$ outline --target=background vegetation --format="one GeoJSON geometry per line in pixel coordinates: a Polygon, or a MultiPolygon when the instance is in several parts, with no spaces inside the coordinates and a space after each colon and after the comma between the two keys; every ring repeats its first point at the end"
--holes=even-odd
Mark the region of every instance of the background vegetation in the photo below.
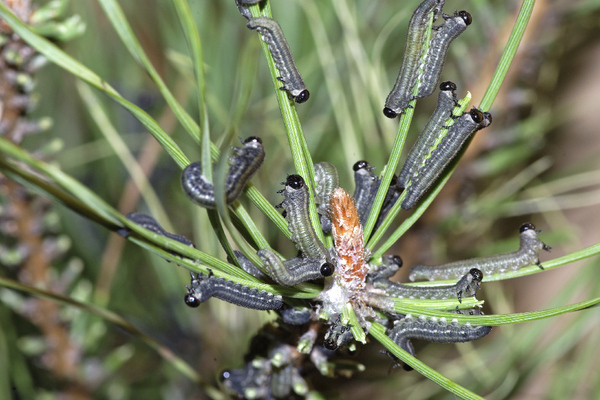
{"type": "MultiPolygon", "coordinates": [[[[55,205],[43,213],[59,252],[48,258],[41,281],[26,281],[22,264],[4,262],[1,275],[96,305],[98,311],[77,307],[61,307],[33,318],[32,307],[40,307],[41,294],[0,288],[0,368],[0,386],[22,398],[55,398],[63,394],[78,398],[222,398],[215,380],[221,369],[239,366],[251,336],[272,314],[244,310],[214,299],[193,310],[182,304],[189,273],[64,207],[55,205]],[[123,330],[96,314],[114,312],[136,327],[123,330]],[[56,319],[64,334],[53,336],[42,319],[56,319]],[[198,384],[173,355],[189,363],[204,382],[198,384]],[[58,356],[66,358],[64,365],[55,363],[58,356]]],[[[593,1],[565,2],[538,1],[504,85],[490,110],[495,122],[476,136],[451,179],[423,216],[391,250],[403,257],[406,265],[442,262],[514,250],[520,223],[533,222],[553,249],[542,261],[558,257],[600,242],[599,209],[598,70],[600,65],[599,2],[593,1]]],[[[418,1],[272,1],[273,14],[282,26],[312,98],[296,108],[314,161],[329,161],[339,169],[342,186],[352,191],[351,165],[364,158],[381,171],[389,155],[399,122],[382,117],[381,108],[400,66],[407,22],[418,1]]],[[[50,115],[54,124],[47,132],[25,138],[22,147],[52,162],[124,214],[135,210],[154,214],[166,228],[189,237],[206,253],[226,259],[203,211],[191,203],[180,190],[180,169],[138,120],[113,101],[82,84],[70,74],[51,65],[36,73],[38,100],[32,119],[50,115]],[[146,176],[150,182],[140,193],[131,176],[146,176]]],[[[470,345],[418,344],[418,359],[470,390],[487,398],[598,398],[598,310],[592,309],[543,320],[495,328],[489,336],[470,345]]],[[[189,2],[203,45],[208,117],[211,139],[218,145],[225,134],[262,137],[268,158],[252,182],[272,204],[280,203],[280,182],[294,169],[274,91],[256,35],[247,29],[232,0],[189,2]]],[[[66,15],[78,14],[87,26],[84,34],[60,46],[156,120],[191,160],[199,159],[199,147],[180,125],[148,75],[124,47],[98,1],[71,3],[66,15]]],[[[517,16],[521,1],[447,1],[444,10],[467,9],[474,22],[452,46],[442,79],[457,82],[460,97],[470,90],[475,105],[483,98],[517,16]]],[[[134,34],[179,103],[198,121],[198,98],[187,44],[172,0],[120,1],[134,34]]],[[[558,307],[599,296],[596,257],[528,277],[483,284],[486,314],[505,314],[558,307]]],[[[342,394],[347,398],[441,398],[454,396],[417,373],[388,372],[389,362],[373,339],[356,357],[367,369],[350,379],[318,380],[313,383],[327,398],[342,394]]],[[[246,209],[271,245],[287,255],[293,246],[253,205],[246,209]]],[[[436,104],[433,98],[418,103],[407,141],[413,141],[436,104]]],[[[19,238],[5,238],[7,247],[17,247],[19,238]]],[[[8,210],[10,198],[4,197],[1,212],[8,210]]],[[[407,267],[396,277],[406,282],[407,267]]],[[[395,225],[410,215],[403,211],[395,225]]]]}

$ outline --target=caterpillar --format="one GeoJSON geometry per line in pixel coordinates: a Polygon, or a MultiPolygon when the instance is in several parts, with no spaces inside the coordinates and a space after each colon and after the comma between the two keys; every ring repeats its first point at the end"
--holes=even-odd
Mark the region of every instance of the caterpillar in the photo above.
{"type": "Polygon", "coordinates": [[[452,115],[452,111],[457,103],[455,91],[457,88],[453,82],[447,81],[440,84],[439,89],[438,100],[436,108],[411,149],[403,166],[398,178],[397,183],[399,187],[405,188],[415,172],[423,161],[424,157],[429,153],[435,142],[439,132],[443,127],[446,120],[452,115]]]}
{"type": "Polygon", "coordinates": [[[406,210],[411,209],[427,191],[443,171],[456,156],[469,138],[477,131],[490,125],[492,121],[491,113],[483,113],[474,107],[471,111],[462,115],[456,119],[454,124],[448,128],[448,131],[435,148],[430,150],[430,152],[411,178],[410,183],[405,189],[407,193],[401,205],[402,208],[406,210]]]}
{"type": "MultiPolygon", "coordinates": [[[[373,173],[373,169],[367,161],[361,160],[353,165],[355,185],[355,190],[353,196],[358,213],[360,224],[364,226],[369,216],[376,196],[381,183],[381,180],[373,173]]],[[[400,197],[402,190],[397,184],[397,178],[394,174],[391,181],[376,222],[375,229],[377,229],[389,211],[400,197]]]]}
{"type": "MultiPolygon", "coordinates": [[[[401,348],[413,356],[415,356],[415,351],[410,339],[416,339],[440,343],[448,343],[467,342],[479,339],[490,333],[492,327],[488,326],[473,326],[469,323],[462,325],[455,320],[448,322],[446,318],[440,318],[421,316],[416,318],[409,314],[402,319],[394,322],[394,326],[387,334],[389,338],[393,341],[401,348]]],[[[405,365],[404,370],[411,370],[411,366],[405,365]]]]}
{"type": "Polygon", "coordinates": [[[475,296],[477,292],[480,288],[480,284],[483,278],[483,274],[478,268],[471,268],[455,285],[435,286],[410,286],[392,282],[387,279],[375,279],[372,284],[375,289],[383,290],[387,296],[398,298],[439,299],[449,299],[455,297],[462,303],[462,296],[475,296]]]}
{"type": "Polygon", "coordinates": [[[418,94],[416,98],[423,98],[427,97],[433,93],[439,81],[450,43],[460,35],[471,24],[472,20],[471,16],[468,12],[464,11],[455,12],[453,17],[442,14],[446,22],[433,31],[430,45],[426,54],[422,72],[419,78],[418,94]]]}
{"type": "Polygon", "coordinates": [[[382,261],[381,265],[375,267],[371,267],[367,275],[367,282],[370,283],[378,279],[387,279],[393,276],[399,269],[403,265],[403,261],[400,256],[396,255],[386,255],[382,257],[382,261]]]}
{"type": "Polygon", "coordinates": [[[294,99],[296,103],[303,103],[308,100],[310,95],[295,64],[288,44],[280,26],[275,20],[266,17],[250,18],[246,25],[249,29],[258,31],[261,35],[263,41],[267,43],[269,51],[270,51],[274,62],[281,75],[278,79],[284,84],[280,89],[287,91],[290,96],[294,99]]]}
{"type": "Polygon", "coordinates": [[[155,233],[177,241],[185,245],[189,246],[194,247],[193,243],[188,239],[184,236],[170,233],[164,230],[164,228],[152,217],[148,215],[141,213],[133,212],[126,215],[126,218],[146,229],[151,231],[155,233]]]}
{"type": "MultiPolygon", "coordinates": [[[[253,176],[262,164],[265,158],[265,154],[261,139],[257,137],[250,137],[243,141],[243,148],[234,148],[235,154],[229,158],[230,165],[225,183],[225,200],[228,205],[234,202],[241,193],[249,179],[253,176]]],[[[187,196],[195,203],[206,208],[216,208],[215,197],[213,184],[209,182],[203,174],[200,162],[194,162],[186,167],[183,171],[181,181],[183,189],[187,196]]]]}
{"type": "Polygon", "coordinates": [[[257,278],[264,280],[268,278],[266,274],[265,274],[240,251],[234,250],[233,253],[235,257],[244,271],[257,278]]]}
{"type": "Polygon", "coordinates": [[[251,12],[249,11],[248,7],[251,5],[257,4],[263,0],[235,0],[236,5],[238,9],[242,16],[249,20],[252,18],[251,12]]]}
{"type": "Polygon", "coordinates": [[[197,307],[210,298],[214,297],[245,308],[260,310],[275,310],[280,309],[283,303],[282,296],[280,295],[250,287],[219,277],[215,277],[210,269],[207,277],[199,273],[195,276],[191,274],[191,285],[185,287],[189,290],[184,299],[186,304],[190,307],[197,307]]]}
{"type": "Polygon", "coordinates": [[[425,41],[428,24],[431,13],[434,13],[434,22],[439,15],[446,0],[424,0],[413,13],[409,23],[402,65],[397,79],[393,88],[387,97],[383,111],[384,115],[389,118],[395,118],[400,114],[409,106],[409,102],[414,98],[413,93],[413,89],[417,82],[418,75],[418,71],[423,53],[423,44],[425,41]]]}
{"type": "Polygon", "coordinates": [[[374,167],[371,167],[367,161],[361,160],[353,165],[355,188],[353,196],[361,225],[364,226],[368,217],[380,184],[379,180],[373,172],[374,167]]]}
{"type": "Polygon", "coordinates": [[[330,215],[329,198],[333,190],[337,187],[339,187],[339,178],[337,170],[331,163],[325,162],[319,162],[314,165],[315,175],[315,201],[320,218],[321,225],[323,232],[327,233],[331,232],[331,222],[330,215]]]}
{"type": "Polygon", "coordinates": [[[318,238],[310,220],[309,209],[309,195],[308,188],[303,178],[299,175],[289,175],[285,182],[285,188],[278,192],[284,195],[284,199],[280,206],[286,211],[285,219],[287,220],[289,229],[292,234],[291,239],[295,244],[298,250],[302,252],[303,256],[315,260],[322,260],[326,258],[328,253],[323,244],[318,238]]]}
{"type": "Polygon", "coordinates": [[[334,272],[334,265],[324,259],[316,259],[299,257],[295,257],[284,261],[270,249],[266,248],[258,251],[257,254],[263,261],[268,275],[277,283],[284,286],[293,286],[299,283],[331,276],[334,272]]]}
{"type": "Polygon", "coordinates": [[[430,266],[418,265],[413,267],[409,274],[410,281],[425,280],[441,280],[452,279],[462,275],[472,268],[476,268],[482,271],[484,275],[500,274],[533,265],[538,265],[542,270],[543,268],[539,260],[539,252],[542,250],[549,251],[551,248],[540,240],[537,235],[540,231],[536,231],[534,225],[530,223],[520,225],[519,232],[520,245],[518,250],[514,252],[454,262],[437,266],[430,266]]]}
{"type": "Polygon", "coordinates": [[[351,330],[352,324],[343,324],[339,315],[336,321],[330,326],[325,335],[323,345],[326,349],[332,351],[336,350],[343,345],[351,341],[353,337],[351,330]]]}

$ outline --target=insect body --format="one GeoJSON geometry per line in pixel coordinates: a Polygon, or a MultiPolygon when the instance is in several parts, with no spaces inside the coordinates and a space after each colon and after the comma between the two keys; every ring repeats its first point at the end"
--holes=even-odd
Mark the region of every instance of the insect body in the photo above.
{"type": "Polygon", "coordinates": [[[437,106],[409,153],[401,171],[399,175],[397,183],[399,187],[405,188],[415,172],[419,167],[435,142],[446,121],[451,116],[452,111],[456,104],[456,93],[455,95],[456,85],[452,82],[448,81],[440,84],[439,88],[438,101],[437,106]]]}
{"type": "Polygon", "coordinates": [[[445,23],[437,28],[433,33],[433,36],[426,54],[422,72],[419,78],[419,85],[417,98],[423,98],[427,97],[433,93],[439,81],[443,67],[450,43],[460,35],[472,21],[470,13],[464,11],[455,12],[454,16],[449,16],[443,15],[445,23]]]}
{"type": "Polygon", "coordinates": [[[409,23],[402,65],[393,89],[387,97],[383,111],[384,115],[389,118],[394,118],[401,113],[409,106],[409,102],[413,99],[413,89],[417,82],[419,68],[423,52],[423,44],[425,41],[428,24],[431,13],[434,13],[434,21],[441,12],[445,0],[424,0],[417,8],[414,12],[409,23]]]}
{"type": "Polygon", "coordinates": [[[211,297],[215,297],[233,304],[250,309],[263,310],[277,310],[282,306],[283,302],[281,295],[277,295],[267,291],[249,287],[220,277],[215,277],[209,269],[209,276],[204,276],[198,273],[195,277],[192,273],[191,285],[187,286],[188,292],[185,297],[185,303],[191,307],[197,307],[211,297]]]}
{"type": "Polygon", "coordinates": [[[235,0],[236,5],[241,14],[247,19],[250,20],[252,17],[251,13],[248,7],[252,5],[257,4],[263,0],[235,0]]]}
{"type": "MultiPolygon", "coordinates": [[[[248,181],[263,163],[265,155],[264,149],[260,138],[254,137],[250,137],[243,141],[243,148],[234,148],[235,154],[230,157],[229,161],[230,165],[227,177],[225,183],[225,200],[228,205],[237,199],[248,181]]],[[[186,194],[192,201],[201,206],[207,208],[216,208],[215,197],[213,184],[209,182],[203,174],[200,162],[194,162],[186,167],[182,173],[182,186],[186,194]]]]}
{"type": "Polygon", "coordinates": [[[326,349],[331,350],[337,350],[341,346],[351,341],[353,337],[351,330],[352,325],[348,324],[343,324],[339,315],[337,320],[333,323],[327,331],[325,335],[323,344],[326,349]]]}
{"type": "MultiPolygon", "coordinates": [[[[388,336],[401,348],[413,356],[415,356],[415,351],[410,339],[417,339],[431,342],[446,343],[466,342],[479,339],[489,334],[492,328],[489,326],[473,326],[468,323],[464,325],[459,324],[456,320],[449,322],[444,318],[439,318],[422,316],[415,318],[409,314],[404,318],[395,322],[393,328],[388,332],[388,336]]],[[[405,370],[411,370],[410,366],[405,366],[405,370]]]]}
{"type": "Polygon", "coordinates": [[[374,288],[382,290],[389,296],[399,298],[439,299],[449,299],[455,297],[462,303],[462,296],[475,296],[480,287],[479,285],[483,278],[482,272],[475,268],[471,268],[455,285],[439,286],[410,286],[392,282],[387,279],[374,279],[373,284],[374,288]]]}
{"type": "Polygon", "coordinates": [[[247,23],[247,27],[252,30],[256,30],[262,35],[262,39],[266,42],[275,64],[281,75],[278,79],[285,85],[279,89],[287,91],[292,98],[298,103],[302,103],[309,99],[310,93],[306,88],[301,76],[296,67],[288,44],[284,36],[280,26],[275,20],[265,17],[251,18],[247,23]]]}
{"type": "Polygon", "coordinates": [[[539,233],[531,223],[522,224],[519,230],[520,234],[520,245],[519,250],[509,253],[454,262],[437,266],[430,266],[418,265],[413,267],[410,272],[409,277],[410,281],[425,280],[441,280],[452,279],[462,275],[474,267],[480,270],[485,274],[489,275],[511,271],[515,271],[524,267],[536,264],[542,269],[542,266],[539,260],[539,252],[542,250],[550,251],[550,247],[545,244],[538,238],[537,233],[539,233]]]}
{"type": "Polygon", "coordinates": [[[292,234],[291,239],[295,243],[297,248],[302,252],[304,256],[313,259],[325,259],[328,253],[323,244],[319,239],[310,221],[309,206],[309,190],[303,178],[299,175],[289,175],[286,180],[284,189],[279,192],[283,194],[284,199],[281,205],[286,212],[285,218],[288,222],[288,228],[292,234]]]}
{"type": "Polygon", "coordinates": [[[194,247],[192,242],[184,236],[170,233],[166,231],[162,227],[155,219],[148,215],[141,213],[133,212],[126,215],[126,218],[139,225],[146,229],[158,234],[177,241],[186,245],[194,247]]]}
{"type": "Polygon", "coordinates": [[[334,271],[334,265],[324,259],[316,259],[305,257],[295,257],[284,261],[269,248],[258,250],[257,254],[263,261],[268,274],[273,280],[282,285],[287,286],[292,286],[304,282],[331,276],[334,271]]]}
{"type": "Polygon", "coordinates": [[[374,168],[370,166],[367,161],[362,160],[355,163],[353,167],[354,172],[355,188],[353,196],[361,225],[365,224],[368,217],[380,184],[379,180],[373,171],[374,168]]]}
{"type": "Polygon", "coordinates": [[[456,119],[454,124],[448,128],[448,131],[436,147],[432,149],[411,179],[411,184],[405,189],[407,194],[402,203],[402,208],[407,210],[412,208],[437,179],[442,172],[456,156],[466,142],[475,132],[488,126],[492,120],[490,113],[483,113],[474,107],[470,112],[464,114],[456,119]]]}
{"type": "Polygon", "coordinates": [[[339,187],[339,178],[337,170],[331,163],[325,162],[319,162],[314,165],[315,173],[315,202],[317,206],[317,212],[319,213],[322,230],[326,233],[331,232],[331,225],[329,203],[329,198],[332,191],[337,187],[339,187]]]}

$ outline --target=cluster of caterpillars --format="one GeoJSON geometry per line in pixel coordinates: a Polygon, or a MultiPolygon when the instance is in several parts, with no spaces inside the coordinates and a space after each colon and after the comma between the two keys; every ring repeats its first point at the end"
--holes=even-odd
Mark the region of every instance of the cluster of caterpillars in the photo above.
{"type": "MultiPolygon", "coordinates": [[[[539,252],[551,249],[539,239],[535,227],[527,222],[520,227],[520,247],[514,252],[432,266],[415,265],[410,271],[409,280],[454,280],[455,284],[436,286],[417,286],[398,283],[390,280],[402,265],[400,256],[385,256],[379,260],[372,260],[364,242],[363,227],[371,214],[382,180],[367,161],[361,160],[353,165],[355,187],[352,196],[340,187],[338,173],[331,163],[321,162],[314,165],[314,183],[299,175],[288,175],[283,183],[281,208],[298,253],[292,257],[284,257],[271,248],[258,249],[256,253],[262,264],[255,264],[242,252],[232,252],[237,264],[254,277],[282,286],[294,286],[306,282],[323,282],[323,291],[309,306],[288,302],[279,294],[250,287],[248,282],[230,280],[208,269],[208,274],[193,274],[185,296],[185,304],[195,308],[212,296],[249,309],[274,310],[280,318],[278,329],[291,326],[301,330],[296,347],[272,332],[258,334],[271,340],[259,353],[251,351],[243,368],[224,372],[221,380],[231,392],[250,398],[281,398],[291,394],[304,395],[308,392],[298,360],[301,354],[308,355],[314,366],[325,375],[331,372],[327,360],[332,351],[354,345],[353,327],[343,315],[343,309],[351,306],[362,329],[368,330],[372,320],[388,325],[387,335],[404,350],[415,356],[411,339],[447,343],[472,341],[487,335],[492,327],[458,323],[452,313],[481,315],[481,309],[453,310],[444,318],[396,314],[393,299],[457,299],[460,304],[464,298],[476,295],[484,276],[503,273],[532,265],[540,266],[539,252]],[[313,226],[310,216],[310,199],[314,199],[320,226],[313,226]],[[334,247],[326,248],[317,229],[333,237],[334,247]]],[[[397,80],[385,103],[384,115],[390,118],[403,114],[413,100],[429,96],[439,87],[437,106],[408,155],[399,175],[393,177],[376,218],[375,230],[398,201],[404,210],[413,208],[463,148],[475,132],[490,125],[493,119],[490,114],[474,107],[470,111],[457,114],[456,84],[449,81],[439,83],[444,62],[449,46],[471,23],[471,15],[463,10],[448,16],[441,11],[445,0],[424,0],[410,19],[403,62],[397,80]],[[445,21],[428,32],[429,25],[441,15],[445,21]]],[[[278,23],[271,18],[251,16],[250,8],[261,0],[235,0],[240,12],[248,20],[247,27],[258,32],[267,44],[280,75],[281,86],[297,104],[306,101],[310,96],[295,65],[288,45],[278,23]]],[[[224,186],[224,199],[228,206],[235,201],[266,158],[262,142],[257,136],[242,140],[242,148],[234,148],[224,186]]],[[[217,207],[213,182],[202,173],[201,163],[195,161],[183,171],[181,181],[184,192],[195,203],[208,209],[217,207]]],[[[127,216],[133,222],[155,233],[191,246],[192,242],[182,236],[167,232],[150,216],[133,212],[127,216]]]]}

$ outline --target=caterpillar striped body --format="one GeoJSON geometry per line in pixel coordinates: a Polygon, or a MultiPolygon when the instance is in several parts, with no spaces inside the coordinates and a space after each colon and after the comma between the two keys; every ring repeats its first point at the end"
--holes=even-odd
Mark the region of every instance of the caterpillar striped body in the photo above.
{"type": "Polygon", "coordinates": [[[126,218],[139,225],[155,233],[177,241],[181,243],[189,246],[194,247],[193,243],[188,239],[184,236],[170,233],[164,230],[164,228],[152,217],[148,215],[141,213],[133,212],[126,215],[126,218]]]}
{"type": "MultiPolygon", "coordinates": [[[[225,183],[225,199],[227,204],[230,204],[237,199],[243,190],[246,184],[264,162],[265,154],[261,139],[257,137],[250,137],[243,141],[243,148],[234,148],[235,154],[229,158],[229,168],[225,183]]],[[[209,182],[203,174],[200,162],[194,162],[186,167],[182,173],[182,187],[187,196],[195,203],[206,208],[216,208],[215,197],[213,184],[209,182]]]]}
{"type": "Polygon", "coordinates": [[[381,265],[371,267],[367,275],[367,282],[370,283],[378,279],[387,279],[393,276],[399,269],[403,265],[403,261],[400,256],[396,255],[386,255],[382,257],[382,261],[381,265]]]}
{"type": "MultiPolygon", "coordinates": [[[[415,351],[410,339],[416,339],[440,343],[448,343],[467,342],[479,339],[485,336],[491,332],[492,327],[488,326],[473,326],[469,323],[462,325],[455,320],[449,322],[444,318],[440,318],[421,316],[416,318],[409,314],[402,319],[395,322],[393,327],[388,333],[388,337],[393,341],[401,348],[413,356],[415,356],[415,351]]],[[[411,367],[405,365],[405,370],[411,370],[411,367]]]]}
{"type": "Polygon", "coordinates": [[[337,170],[331,163],[325,162],[319,162],[314,165],[315,173],[315,201],[320,218],[321,225],[323,232],[327,233],[331,232],[331,222],[330,215],[329,198],[333,190],[339,186],[339,178],[337,170]]]}
{"type": "Polygon", "coordinates": [[[353,165],[355,188],[352,198],[353,197],[359,217],[360,223],[364,226],[368,217],[380,184],[379,180],[373,171],[374,168],[370,166],[368,162],[363,160],[360,160],[353,165]]]}
{"type": "Polygon", "coordinates": [[[409,106],[409,102],[413,99],[413,89],[417,82],[418,75],[418,71],[423,53],[423,44],[425,41],[428,24],[431,13],[434,13],[434,21],[441,12],[445,0],[424,0],[417,8],[414,12],[410,20],[406,40],[402,65],[399,74],[392,90],[387,97],[383,111],[384,115],[389,118],[394,118],[400,114],[409,106]]]}
{"type": "Polygon", "coordinates": [[[483,278],[483,274],[479,269],[471,268],[455,285],[435,286],[410,286],[392,282],[387,279],[375,279],[373,282],[373,287],[384,291],[387,296],[399,298],[436,299],[449,299],[455,297],[462,303],[462,296],[475,296],[477,292],[480,288],[480,284],[483,278]]]}
{"type": "Polygon", "coordinates": [[[536,231],[534,224],[526,223],[519,228],[520,236],[520,245],[517,251],[509,253],[460,261],[434,266],[417,265],[412,268],[409,275],[410,281],[427,280],[442,280],[451,279],[461,276],[472,268],[476,268],[482,271],[484,275],[500,274],[509,271],[515,271],[526,266],[537,265],[543,269],[539,259],[539,252],[542,250],[549,251],[550,247],[545,244],[539,239],[537,235],[540,231],[536,231]]]}
{"type": "Polygon", "coordinates": [[[284,261],[270,249],[261,249],[256,254],[263,260],[268,275],[276,282],[284,286],[292,286],[304,282],[331,276],[334,272],[334,265],[324,259],[316,259],[305,257],[295,257],[284,261]]]}
{"type": "Polygon", "coordinates": [[[397,183],[399,187],[405,188],[415,172],[421,164],[435,142],[441,129],[443,128],[446,121],[451,115],[453,109],[457,103],[455,91],[457,88],[453,82],[448,81],[440,84],[437,105],[429,120],[418,137],[415,143],[410,151],[399,175],[397,183]]]}
{"type": "Polygon", "coordinates": [[[416,98],[423,98],[427,97],[433,93],[439,81],[450,43],[460,35],[471,24],[472,20],[471,16],[468,12],[464,11],[455,12],[453,16],[442,15],[446,22],[434,30],[430,45],[426,54],[422,72],[419,78],[418,94],[416,98]]]}
{"type": "Polygon", "coordinates": [[[292,325],[301,325],[305,324],[309,322],[313,313],[313,310],[309,308],[297,308],[288,306],[284,304],[282,308],[277,311],[284,323],[292,325]]]}
{"type": "Polygon", "coordinates": [[[288,228],[292,234],[291,239],[295,244],[298,250],[302,252],[304,257],[316,260],[323,260],[329,255],[323,244],[319,239],[310,221],[309,206],[309,195],[308,188],[303,178],[299,175],[289,175],[286,180],[284,189],[278,192],[283,194],[284,199],[281,205],[286,212],[285,218],[288,222],[288,228]]]}
{"type": "Polygon", "coordinates": [[[296,103],[302,103],[308,100],[310,93],[306,88],[301,76],[297,69],[292,56],[291,51],[280,26],[275,20],[265,17],[252,18],[246,23],[249,29],[258,31],[261,35],[264,42],[266,42],[270,51],[274,62],[281,75],[278,79],[284,84],[280,89],[287,91],[296,103]]]}
{"type": "Polygon", "coordinates": [[[490,125],[492,121],[492,116],[488,113],[483,113],[474,107],[470,112],[464,114],[456,119],[454,124],[448,128],[447,132],[436,147],[430,151],[429,155],[419,167],[411,179],[411,184],[405,188],[407,194],[401,205],[403,209],[407,210],[415,206],[419,200],[433,184],[444,170],[456,156],[467,141],[475,132],[490,125]]]}
{"type": "Polygon", "coordinates": [[[215,277],[209,269],[209,276],[204,276],[198,273],[195,277],[192,273],[192,277],[190,286],[186,286],[188,292],[185,297],[185,303],[190,307],[197,307],[210,298],[214,297],[245,308],[260,310],[275,310],[280,309],[283,303],[282,296],[280,295],[250,287],[219,277],[215,277]]]}

